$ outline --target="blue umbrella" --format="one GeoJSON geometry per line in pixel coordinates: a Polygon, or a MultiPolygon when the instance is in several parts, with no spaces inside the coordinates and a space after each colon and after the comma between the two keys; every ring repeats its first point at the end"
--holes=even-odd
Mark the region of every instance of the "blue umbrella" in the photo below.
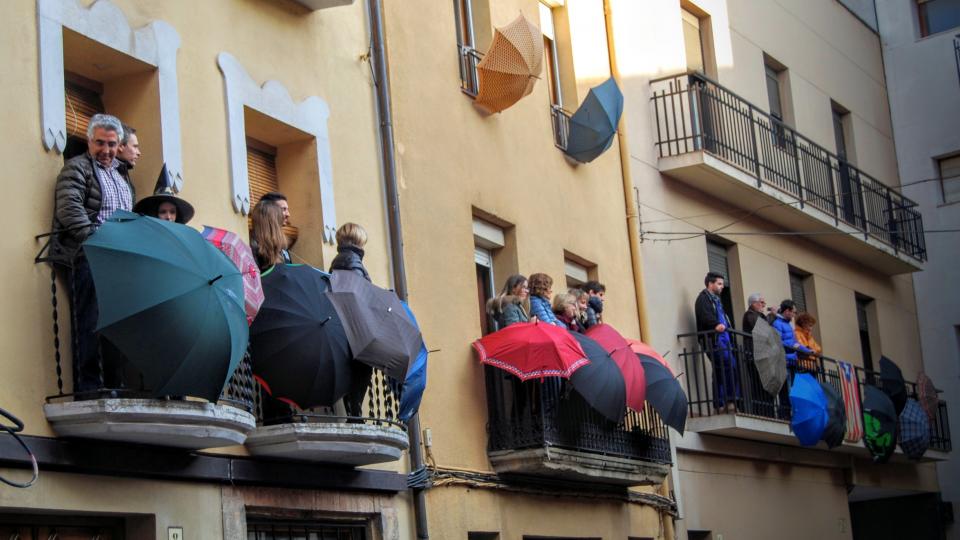
{"type": "Polygon", "coordinates": [[[571,117],[569,135],[565,153],[577,161],[583,163],[587,163],[595,159],[611,146],[623,110],[624,96],[612,77],[603,83],[591,89],[579,108],[571,117]]]}
{"type": "MultiPolygon", "coordinates": [[[[420,405],[427,381],[427,363],[428,351],[426,345],[421,340],[421,346],[417,355],[409,367],[404,381],[398,416],[400,420],[406,422],[416,413],[420,405]]],[[[419,329],[418,323],[412,311],[406,302],[401,302],[412,323],[419,329]]]]}
{"type": "Polygon", "coordinates": [[[789,398],[793,413],[791,421],[791,428],[800,443],[805,446],[812,446],[817,444],[822,436],[828,421],[827,400],[822,388],[813,376],[807,373],[800,373],[795,376],[789,394],[789,398]]]}

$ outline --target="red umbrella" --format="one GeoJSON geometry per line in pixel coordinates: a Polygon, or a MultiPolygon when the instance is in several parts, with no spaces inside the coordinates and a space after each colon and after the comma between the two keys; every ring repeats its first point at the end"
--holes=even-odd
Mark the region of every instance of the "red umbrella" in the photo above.
{"type": "Polygon", "coordinates": [[[494,366],[509,372],[523,380],[547,377],[560,377],[567,378],[578,369],[590,363],[579,343],[563,328],[546,323],[535,322],[515,324],[477,340],[472,344],[482,363],[494,366]]]}
{"type": "Polygon", "coordinates": [[[627,405],[636,411],[643,411],[646,394],[646,380],[644,368],[629,342],[611,326],[607,324],[598,324],[587,330],[586,334],[597,342],[607,351],[617,364],[623,375],[627,390],[627,405]]]}
{"type": "Polygon", "coordinates": [[[244,302],[248,325],[252,322],[264,301],[264,296],[258,267],[249,246],[241,240],[239,236],[233,232],[218,228],[205,226],[201,233],[205,239],[223,252],[237,267],[241,272],[244,285],[244,302]]]}

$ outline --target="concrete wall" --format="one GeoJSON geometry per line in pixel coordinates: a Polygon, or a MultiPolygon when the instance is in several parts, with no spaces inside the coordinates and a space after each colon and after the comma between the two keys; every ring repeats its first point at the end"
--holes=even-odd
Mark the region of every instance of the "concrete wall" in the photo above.
{"type": "MultiPolygon", "coordinates": [[[[920,36],[916,13],[912,4],[885,0],[877,0],[876,5],[882,42],[898,161],[905,194],[919,204],[927,230],[946,230],[960,228],[960,204],[945,204],[940,181],[924,181],[939,177],[936,159],[960,151],[960,132],[955,128],[960,122],[960,78],[954,58],[953,42],[957,29],[925,37],[920,36]]],[[[923,272],[913,276],[920,316],[920,334],[926,371],[943,394],[951,413],[951,433],[960,433],[960,414],[955,413],[960,407],[960,344],[957,327],[960,323],[960,294],[954,285],[960,250],[956,234],[926,234],[929,259],[923,272]]],[[[943,499],[953,504],[955,514],[960,512],[960,487],[954,479],[960,478],[960,461],[955,454],[951,460],[938,465],[943,499]]],[[[949,533],[949,538],[960,539],[960,526],[954,524],[949,533]]]]}

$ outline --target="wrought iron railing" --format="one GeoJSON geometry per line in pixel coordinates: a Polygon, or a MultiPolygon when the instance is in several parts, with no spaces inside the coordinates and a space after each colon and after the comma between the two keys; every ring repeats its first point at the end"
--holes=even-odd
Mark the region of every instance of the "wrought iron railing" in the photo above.
{"type": "Polygon", "coordinates": [[[476,98],[479,92],[479,82],[477,66],[484,55],[471,47],[458,44],[458,57],[460,73],[461,86],[461,90],[472,98],[476,98]]]}
{"type": "Polygon", "coordinates": [[[958,83],[960,83],[960,34],[957,34],[953,40],[953,44],[955,60],[958,78],[958,83]]]}
{"type": "Polygon", "coordinates": [[[698,73],[689,73],[651,81],[659,157],[669,157],[703,150],[757,178],[757,187],[770,186],[785,194],[800,208],[808,205],[828,215],[838,226],[841,222],[863,233],[865,239],[874,238],[919,261],[927,259],[921,214],[915,203],[786,125],[728,89],[698,73]]]}
{"type": "MultiPolygon", "coordinates": [[[[718,334],[714,331],[682,334],[677,337],[683,345],[680,355],[684,363],[684,374],[690,417],[698,417],[732,413],[786,422],[790,420],[790,407],[788,395],[790,377],[778,395],[771,395],[764,390],[754,363],[752,336],[735,330],[726,330],[730,340],[729,346],[718,344],[718,334]]],[[[832,385],[842,392],[840,361],[829,357],[821,356],[813,358],[800,358],[795,365],[788,368],[789,373],[803,372],[811,374],[820,381],[832,385]]],[[[931,425],[931,449],[947,452],[952,449],[946,402],[941,400],[931,425]]],[[[855,367],[857,383],[861,390],[858,399],[862,399],[862,386],[868,384],[880,387],[879,373],[855,367]]],[[[916,399],[918,394],[915,382],[906,381],[908,396],[916,399]]]]}
{"type": "Polygon", "coordinates": [[[557,105],[551,105],[551,117],[554,136],[554,142],[556,147],[564,151],[567,151],[570,129],[570,119],[571,115],[561,107],[557,105]]]}
{"type": "Polygon", "coordinates": [[[351,411],[346,402],[350,399],[350,395],[329,407],[315,407],[303,410],[297,409],[271,398],[258,382],[256,384],[255,394],[256,398],[255,413],[259,423],[266,425],[293,423],[325,423],[336,422],[373,425],[406,431],[405,424],[398,418],[401,393],[400,387],[378,369],[372,369],[369,382],[365,389],[359,389],[363,396],[357,400],[362,411],[351,411]]]}
{"type": "MultiPolygon", "coordinates": [[[[946,402],[938,399],[938,407],[930,422],[931,433],[930,448],[939,451],[948,452],[952,450],[952,443],[949,426],[949,421],[946,402]]],[[[862,368],[856,367],[858,381],[861,386],[868,384],[880,388],[882,384],[880,373],[862,368]]],[[[907,396],[914,399],[919,399],[919,394],[916,383],[911,381],[905,381],[907,396]]]]}
{"type": "Polygon", "coordinates": [[[667,428],[657,413],[648,404],[642,412],[628,410],[620,423],[609,421],[593,409],[573,390],[568,381],[556,377],[524,382],[498,369],[487,366],[485,370],[488,416],[488,451],[516,450],[549,446],[603,455],[649,461],[659,463],[670,463],[671,455],[667,428]]]}

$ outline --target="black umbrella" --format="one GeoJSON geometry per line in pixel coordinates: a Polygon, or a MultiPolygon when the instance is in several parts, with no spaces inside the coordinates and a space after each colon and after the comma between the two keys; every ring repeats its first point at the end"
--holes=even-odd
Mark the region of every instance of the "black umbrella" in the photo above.
{"type": "Polygon", "coordinates": [[[880,381],[882,390],[888,395],[893,402],[897,415],[901,413],[906,405],[907,397],[906,385],[901,370],[893,361],[883,355],[880,360],[880,381]]]}
{"type": "Polygon", "coordinates": [[[871,385],[864,385],[863,413],[864,427],[864,443],[872,455],[875,463],[885,463],[892,455],[895,449],[896,441],[897,421],[898,417],[893,403],[886,393],[871,385]]]}
{"type": "Polygon", "coordinates": [[[580,333],[571,332],[572,336],[579,342],[590,363],[576,370],[570,377],[570,381],[575,391],[583,397],[589,405],[611,421],[619,422],[623,419],[626,409],[626,387],[623,376],[617,364],[603,348],[595,340],[580,333]]]}
{"type": "Polygon", "coordinates": [[[662,361],[645,354],[636,353],[645,371],[646,379],[646,399],[660,415],[665,423],[680,433],[684,433],[688,407],[688,400],[678,380],[662,361]]]}
{"type": "Polygon", "coordinates": [[[329,406],[346,394],[349,388],[351,368],[351,353],[343,326],[329,298],[324,294],[330,287],[324,274],[307,265],[277,265],[261,277],[265,300],[250,328],[250,345],[254,373],[273,397],[291,402],[302,408],[323,405],[329,406]]]}
{"type": "Polygon", "coordinates": [[[827,444],[828,448],[834,448],[842,444],[846,433],[846,417],[845,404],[839,390],[831,384],[823,382],[819,382],[827,399],[827,406],[828,418],[827,423],[821,438],[827,444]]]}
{"type": "Polygon", "coordinates": [[[419,329],[411,322],[403,305],[395,293],[375,286],[358,274],[351,271],[335,271],[330,279],[331,290],[326,293],[340,317],[355,359],[373,367],[383,369],[389,376],[398,381],[405,380],[409,363],[418,356],[423,341],[419,329]]]}

